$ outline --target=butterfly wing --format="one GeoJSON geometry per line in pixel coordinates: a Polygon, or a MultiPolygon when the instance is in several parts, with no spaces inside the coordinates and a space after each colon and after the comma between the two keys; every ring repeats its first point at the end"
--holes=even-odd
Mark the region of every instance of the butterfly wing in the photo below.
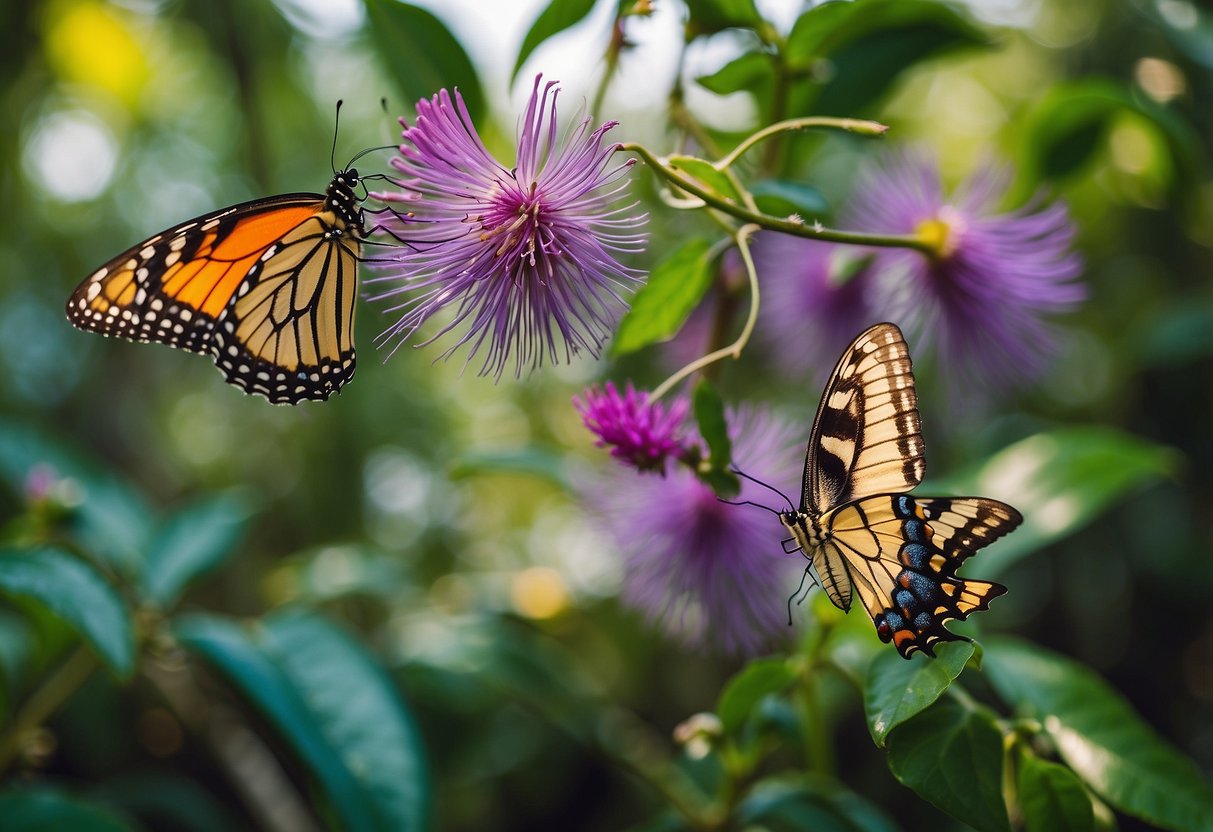
{"type": "Polygon", "coordinates": [[[830,531],[828,546],[822,548],[821,558],[844,563],[854,589],[874,622],[881,641],[891,641],[906,659],[917,649],[933,656],[936,642],[962,639],[943,627],[947,621],[966,619],[971,612],[989,609],[989,601],[1007,590],[997,583],[960,578],[955,573],[965,560],[1021,523],[1020,513],[1004,503],[984,498],[916,498],[906,494],[883,494],[864,498],[837,508],[824,521],[830,531]]]}
{"type": "Polygon", "coordinates": [[[361,249],[357,233],[346,233],[346,225],[318,194],[291,194],[245,203],[193,219],[140,243],[107,263],[79,285],[66,304],[67,317],[77,328],[132,340],[159,343],[213,356],[228,381],[246,392],[262,395],[274,404],[326,398],[353,376],[355,365],[352,332],[357,260],[361,249]]]}
{"type": "Polygon", "coordinates": [[[801,510],[820,515],[835,507],[877,493],[910,490],[920,482],[925,471],[924,449],[908,347],[898,327],[890,323],[877,324],[858,336],[840,358],[821,397],[806,455],[801,510]]]}

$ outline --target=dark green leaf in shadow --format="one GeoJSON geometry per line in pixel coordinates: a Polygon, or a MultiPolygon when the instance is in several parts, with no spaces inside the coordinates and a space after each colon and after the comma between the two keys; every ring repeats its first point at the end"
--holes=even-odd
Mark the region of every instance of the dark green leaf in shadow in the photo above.
{"type": "Polygon", "coordinates": [[[392,74],[410,109],[417,101],[431,97],[441,89],[459,90],[474,122],[485,114],[485,103],[480,82],[470,59],[460,43],[441,20],[428,11],[398,0],[365,0],[373,38],[383,61],[392,74]]]}
{"type": "Polygon", "coordinates": [[[713,73],[695,78],[697,83],[715,94],[726,95],[737,92],[754,90],[761,85],[770,83],[774,78],[771,58],[762,52],[752,51],[743,54],[713,73]]]}
{"type": "Polygon", "coordinates": [[[610,349],[614,355],[622,355],[671,338],[676,334],[710,287],[712,280],[709,240],[695,238],[684,243],[653,268],[644,286],[633,297],[631,308],[621,321],[610,349]]]}
{"type": "Polygon", "coordinates": [[[983,710],[971,709],[950,698],[939,701],[926,710],[892,730],[887,737],[889,767],[896,778],[938,808],[977,829],[1004,832],[1010,828],[1002,793],[1003,746],[1002,735],[991,716],[983,710]]]}
{"type": "Polygon", "coordinates": [[[1081,781],[1069,768],[1040,759],[1030,752],[1020,756],[1017,783],[1018,799],[1027,832],[1049,832],[1056,829],[1064,829],[1070,832],[1086,832],[1094,828],[1094,814],[1091,800],[1081,781]]]}
{"type": "Polygon", "coordinates": [[[696,36],[712,34],[728,28],[756,28],[764,22],[753,0],[687,0],[686,4],[689,15],[687,26],[688,39],[696,36]]]}
{"type": "Polygon", "coordinates": [[[180,511],[163,522],[148,548],[144,573],[144,588],[150,600],[164,608],[172,607],[189,582],[217,568],[229,556],[244,532],[251,512],[246,495],[228,494],[202,500],[180,511]]]}
{"type": "Polygon", "coordinates": [[[998,692],[1021,715],[1037,718],[1054,742],[1061,757],[1089,787],[1116,808],[1169,830],[1213,830],[1213,795],[1196,765],[1159,737],[1106,682],[1089,669],[1061,655],[1015,639],[993,638],[987,640],[984,670],[998,692]]]}
{"type": "Polygon", "coordinates": [[[692,408],[700,433],[709,448],[709,458],[703,461],[696,473],[699,478],[712,487],[717,494],[723,497],[734,497],[740,490],[740,482],[730,469],[732,448],[722,399],[714,385],[705,378],[701,378],[692,392],[692,408]]]}
{"type": "Polygon", "coordinates": [[[818,189],[806,184],[784,180],[767,179],[757,183],[750,189],[757,205],[762,212],[770,215],[782,217],[796,215],[804,219],[819,219],[829,214],[829,204],[818,189]]]}
{"type": "Polygon", "coordinates": [[[790,686],[795,677],[788,660],[782,657],[772,657],[753,660],[727,682],[717,702],[716,710],[726,732],[735,732],[747,721],[756,705],[766,696],[778,693],[790,686]]]}
{"type": "Polygon", "coordinates": [[[864,687],[864,704],[868,727],[874,742],[882,747],[890,730],[921,712],[937,700],[960,674],[976,650],[973,642],[955,641],[938,645],[934,659],[919,654],[906,661],[896,651],[886,650],[877,655],[870,665],[864,687]]]}
{"type": "Polygon", "coordinates": [[[1178,466],[1178,456],[1173,450],[1109,428],[1081,426],[1037,434],[1010,445],[974,467],[944,479],[922,484],[921,493],[977,494],[1002,500],[1018,508],[1025,522],[1008,536],[994,543],[979,556],[983,577],[993,577],[1027,554],[1077,531],[1118,501],[1151,482],[1173,475],[1178,466]]]}
{"type": "Polygon", "coordinates": [[[429,812],[428,780],[422,751],[413,725],[391,682],[359,645],[318,617],[297,613],[284,613],[266,618],[260,628],[248,631],[227,620],[209,616],[190,616],[177,622],[175,633],[182,644],[212,665],[276,728],[322,786],[345,830],[415,830],[427,828],[429,812]]]}
{"type": "Polygon", "coordinates": [[[823,44],[829,41],[836,28],[844,24],[847,18],[858,8],[858,4],[847,0],[834,0],[809,7],[797,18],[786,40],[784,51],[784,58],[793,69],[808,69],[812,61],[818,57],[823,44]]]}
{"type": "Polygon", "coordinates": [[[69,830],[73,832],[132,832],[136,828],[112,810],[68,795],[55,789],[46,787],[24,788],[16,787],[0,793],[0,817],[5,832],[50,832],[54,830],[69,830]]]}
{"type": "Polygon", "coordinates": [[[217,795],[210,794],[202,785],[181,775],[145,770],[135,773],[124,773],[107,779],[92,791],[93,795],[121,808],[126,813],[152,830],[171,830],[175,832],[227,832],[244,828],[223,804],[217,795]]]}
{"type": "Polygon", "coordinates": [[[128,678],[134,669],[134,635],[130,615],[121,598],[97,571],[66,552],[46,547],[24,550],[0,549],[0,593],[33,601],[62,621],[86,641],[120,678],[128,678]]]}
{"type": "Polygon", "coordinates": [[[816,832],[821,829],[842,832],[896,832],[898,826],[878,807],[831,778],[809,775],[803,783],[768,781],[758,783],[737,808],[736,817],[746,828],[759,828],[777,832],[816,832]]]}
{"type": "Polygon", "coordinates": [[[511,82],[515,79],[526,60],[536,48],[546,40],[583,20],[593,8],[596,0],[551,0],[532,25],[525,36],[511,74],[511,82]]]}
{"type": "Polygon", "coordinates": [[[137,575],[142,567],[142,559],[151,531],[150,510],[145,500],[126,484],[35,429],[22,425],[0,422],[0,475],[15,493],[21,493],[32,471],[43,465],[54,478],[70,480],[79,493],[73,509],[72,526],[77,538],[91,553],[103,558],[128,577],[137,575]]]}

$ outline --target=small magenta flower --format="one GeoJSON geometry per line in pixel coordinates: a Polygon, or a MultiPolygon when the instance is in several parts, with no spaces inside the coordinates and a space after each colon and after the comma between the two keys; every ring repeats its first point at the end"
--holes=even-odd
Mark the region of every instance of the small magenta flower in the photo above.
{"type": "MultiPolygon", "coordinates": [[[[673,466],[664,478],[639,476],[621,466],[609,466],[584,487],[584,497],[594,517],[621,552],[625,574],[622,601],[682,643],[736,655],[754,655],[788,635],[785,601],[804,567],[803,560],[783,554],[766,512],[724,503],[683,465],[673,466]]],[[[743,407],[729,416],[734,458],[741,469],[782,489],[798,481],[804,432],[760,410],[743,407]]],[[[745,480],[739,499],[769,504],[771,493],[745,480]]]]}
{"type": "Polygon", "coordinates": [[[519,123],[516,164],[507,168],[491,157],[481,140],[457,90],[453,98],[446,90],[417,104],[417,121],[405,129],[399,155],[392,159],[398,190],[374,196],[403,210],[381,212],[378,229],[403,244],[372,262],[383,274],[370,282],[389,284],[376,298],[401,298],[389,311],[403,311],[402,317],[382,334],[380,340],[401,343],[439,312],[449,308],[450,314],[424,345],[462,327],[463,332],[443,357],[468,344],[467,361],[484,349],[480,373],[500,377],[512,355],[516,375],[549,359],[553,363],[584,351],[596,357],[626,305],[618,290],[638,280],[638,273],[616,261],[615,254],[641,251],[645,238],[638,230],[647,217],[618,202],[633,160],[612,162],[617,145],[603,142],[614,121],[593,129],[586,115],[560,140],[557,127],[556,84],[537,77],[526,112],[519,123]]]}
{"type": "Polygon", "coordinates": [[[880,320],[871,300],[872,272],[869,258],[861,250],[764,230],[755,238],[753,253],[761,290],[758,331],[780,369],[796,378],[812,377],[823,380],[832,369],[837,358],[858,333],[880,320]]]}
{"type": "Polygon", "coordinates": [[[583,392],[583,397],[573,397],[574,406],[582,416],[585,425],[596,437],[597,447],[609,447],[612,456],[642,471],[664,472],[666,459],[682,452],[682,427],[690,406],[685,398],[676,399],[668,409],[659,402],[648,402],[648,393],[635,390],[630,381],[622,395],[609,380],[603,388],[592,387],[583,392]]]}
{"type": "Polygon", "coordinates": [[[1084,264],[1072,248],[1075,229],[1063,202],[1043,207],[1037,202],[1007,213],[995,212],[1007,189],[1008,171],[998,168],[983,170],[952,195],[944,195],[936,159],[924,153],[906,153],[892,157],[862,182],[850,205],[852,223],[862,229],[915,235],[931,245],[932,255],[905,249],[880,249],[876,254],[886,317],[902,325],[922,345],[932,344],[942,364],[950,364],[964,382],[977,383],[987,388],[1022,382],[1041,371],[1056,349],[1056,336],[1045,316],[1071,310],[1086,297],[1085,287],[1077,281],[1084,264]]]}

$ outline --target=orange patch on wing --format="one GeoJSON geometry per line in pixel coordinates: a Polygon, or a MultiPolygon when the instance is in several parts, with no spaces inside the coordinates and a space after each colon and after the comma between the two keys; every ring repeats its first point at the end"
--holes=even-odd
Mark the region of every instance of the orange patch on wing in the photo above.
{"type": "Polygon", "coordinates": [[[251,256],[259,256],[273,243],[284,236],[291,230],[319,212],[323,206],[322,201],[317,200],[314,205],[299,207],[288,207],[275,209],[255,214],[238,222],[232,230],[215,248],[210,256],[217,260],[243,260],[251,256]]]}

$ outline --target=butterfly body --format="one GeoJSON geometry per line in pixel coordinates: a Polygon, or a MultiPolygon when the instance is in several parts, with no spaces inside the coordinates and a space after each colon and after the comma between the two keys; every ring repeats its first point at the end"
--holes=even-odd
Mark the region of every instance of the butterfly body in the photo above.
{"type": "Polygon", "coordinates": [[[908,348],[897,326],[885,323],[868,329],[844,352],[823,393],[808,448],[800,507],[779,512],[780,520],[834,605],[847,612],[857,595],[873,621],[880,639],[893,643],[906,659],[919,650],[931,655],[937,642],[962,638],[944,628],[946,621],[964,619],[972,612],[988,609],[989,601],[1007,591],[999,584],[957,577],[956,570],[970,555],[1016,527],[1023,520],[1015,509],[998,501],[980,497],[924,498],[905,493],[917,486],[925,473],[924,450],[908,348]]]}
{"type": "Polygon", "coordinates": [[[112,259],[81,283],[66,303],[67,318],[77,328],[131,340],[158,343],[211,356],[229,383],[276,404],[295,404],[306,399],[325,399],[352,378],[356,366],[352,335],[357,267],[366,230],[364,214],[355,190],[361,179],[355,169],[336,174],[324,194],[295,193],[251,201],[198,217],[152,237],[112,259]]]}

